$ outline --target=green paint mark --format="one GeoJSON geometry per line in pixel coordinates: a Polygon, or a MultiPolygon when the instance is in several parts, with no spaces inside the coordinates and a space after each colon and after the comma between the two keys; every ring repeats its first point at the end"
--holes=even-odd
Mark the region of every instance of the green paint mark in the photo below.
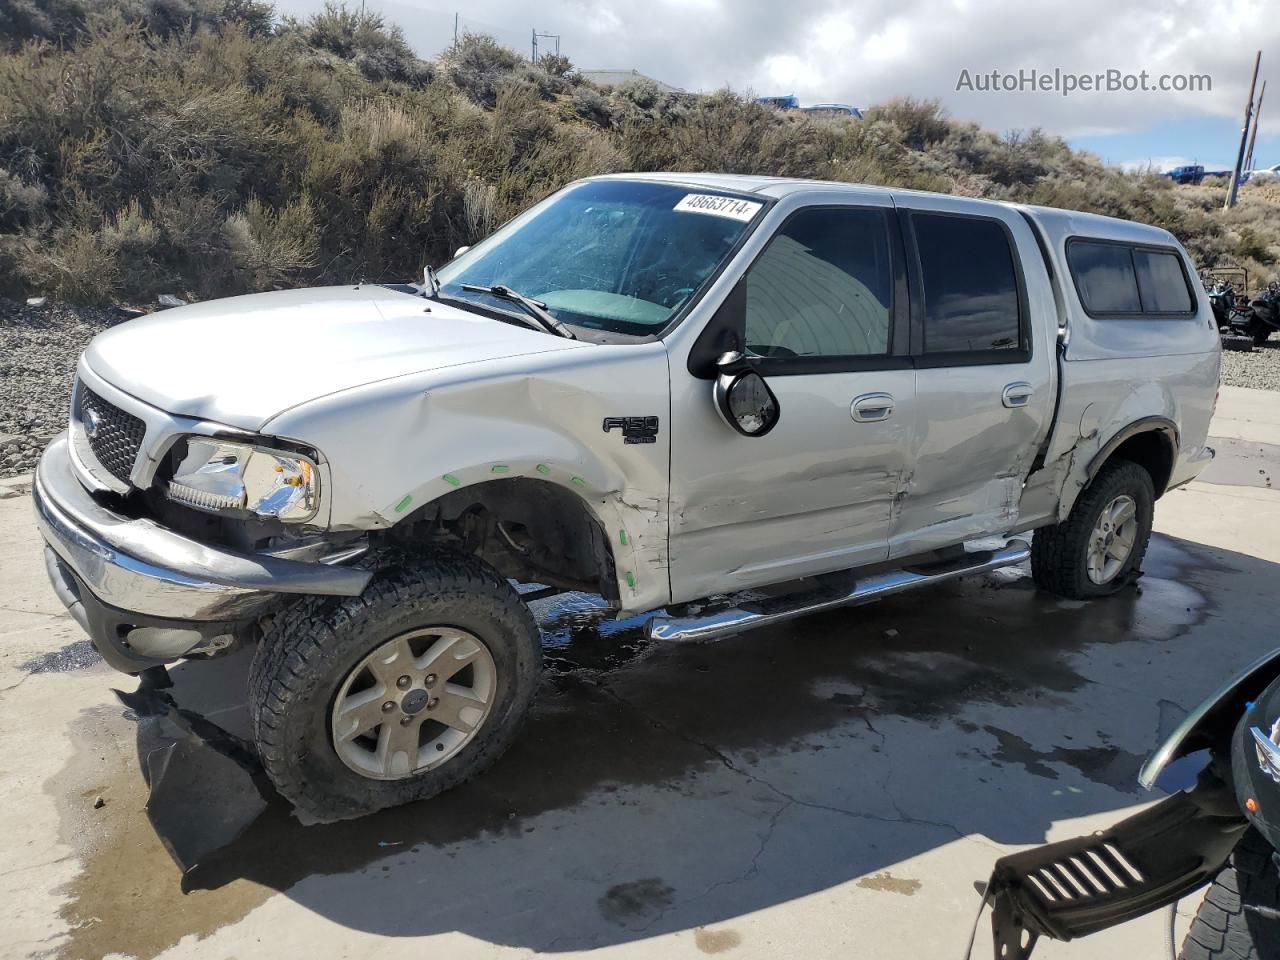
{"type": "Polygon", "coordinates": [[[406,508],[407,508],[412,501],[412,495],[406,495],[394,508],[396,513],[402,512],[406,508]]]}
{"type": "Polygon", "coordinates": [[[571,477],[571,482],[575,485],[581,487],[585,487],[586,483],[584,479],[577,476],[571,477]]]}
{"type": "Polygon", "coordinates": [[[544,464],[538,464],[536,467],[537,472],[545,476],[550,475],[551,471],[550,467],[544,464]]]}
{"type": "Polygon", "coordinates": [[[619,540],[621,545],[626,546],[628,543],[628,538],[625,530],[619,530],[619,540]]]}
{"type": "Polygon", "coordinates": [[[625,575],[626,580],[629,587],[634,590],[636,585],[636,580],[634,574],[628,570],[625,575]]]}
{"type": "Polygon", "coordinates": [[[497,474],[501,474],[509,472],[509,466],[505,465],[493,465],[490,472],[497,474]]]}
{"type": "Polygon", "coordinates": [[[460,480],[455,476],[451,474],[446,474],[441,478],[454,487],[460,486],[460,480]]]}

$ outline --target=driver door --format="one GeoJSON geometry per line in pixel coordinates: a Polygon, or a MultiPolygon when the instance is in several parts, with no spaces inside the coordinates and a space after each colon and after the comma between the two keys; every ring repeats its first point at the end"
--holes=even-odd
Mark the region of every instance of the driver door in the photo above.
{"type": "Polygon", "coordinates": [[[760,435],[744,435],[715,409],[712,382],[674,369],[688,381],[672,394],[679,414],[673,418],[670,547],[673,602],[844,569],[887,558],[892,516],[907,471],[915,400],[915,378],[907,347],[907,290],[899,229],[890,204],[802,207],[782,223],[703,333],[742,351],[747,367],[764,378],[778,406],[778,422],[760,435]]]}

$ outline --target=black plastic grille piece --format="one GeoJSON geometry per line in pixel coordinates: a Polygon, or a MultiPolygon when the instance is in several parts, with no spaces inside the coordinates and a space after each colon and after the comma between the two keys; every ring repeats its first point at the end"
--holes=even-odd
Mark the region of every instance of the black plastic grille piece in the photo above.
{"type": "Polygon", "coordinates": [[[119,481],[127,484],[145,433],[145,425],[142,420],[122,410],[99,396],[81,382],[78,392],[79,415],[90,449],[100,465],[119,481]]]}

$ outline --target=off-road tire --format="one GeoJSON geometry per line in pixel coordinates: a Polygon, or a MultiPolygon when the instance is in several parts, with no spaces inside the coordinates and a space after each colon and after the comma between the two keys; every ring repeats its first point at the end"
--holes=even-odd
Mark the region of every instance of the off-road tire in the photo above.
{"type": "Polygon", "coordinates": [[[376,810],[432,797],[473,777],[494,762],[510,745],[535,693],[542,662],[540,635],[531,613],[510,584],[485,563],[462,553],[438,551],[414,556],[397,555],[384,562],[359,598],[310,597],[274,616],[255,654],[249,676],[249,698],[253,732],[263,765],[278,792],[313,819],[327,821],[361,816],[376,810]],[[339,688],[350,671],[376,646],[417,627],[441,625],[460,627],[485,641],[497,667],[497,693],[481,728],[456,756],[419,774],[400,780],[375,780],[360,775],[345,764],[332,746],[330,711],[339,688]]]}
{"type": "Polygon", "coordinates": [[[1178,960],[1280,960],[1280,922],[1247,910],[1246,905],[1280,910],[1280,874],[1272,861],[1272,849],[1257,831],[1249,829],[1243,836],[1230,858],[1208,889],[1182,945],[1178,960]]]}
{"type": "Polygon", "coordinates": [[[1253,343],[1257,346],[1261,346],[1265,344],[1273,332],[1273,328],[1261,320],[1255,318],[1251,320],[1247,328],[1247,333],[1252,339],[1253,343]]]}
{"type": "Polygon", "coordinates": [[[1108,461],[1076,501],[1067,519],[1061,523],[1036,530],[1032,540],[1031,564],[1034,582],[1042,589],[1068,599],[1090,599],[1115,593],[1133,581],[1145,555],[1151,534],[1154,508],[1154,488],[1150,474],[1138,464],[1122,459],[1108,461]],[[1137,508],[1138,531],[1130,554],[1121,570],[1106,584],[1093,583],[1088,574],[1086,564],[1090,536],[1104,507],[1123,493],[1133,497],[1137,508]]]}
{"type": "Polygon", "coordinates": [[[1252,336],[1244,334],[1223,334],[1220,336],[1221,346],[1224,351],[1243,352],[1254,352],[1256,345],[1252,336]]]}

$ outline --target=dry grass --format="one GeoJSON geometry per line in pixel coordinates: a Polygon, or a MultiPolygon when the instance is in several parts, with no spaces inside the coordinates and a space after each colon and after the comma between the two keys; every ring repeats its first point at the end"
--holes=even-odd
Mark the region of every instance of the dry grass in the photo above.
{"type": "Polygon", "coordinates": [[[150,298],[163,291],[205,297],[308,283],[410,278],[573,178],[622,170],[711,170],[807,177],[900,186],[1090,210],[1155,223],[1177,234],[1203,266],[1240,262],[1259,283],[1280,276],[1280,185],[1245,185],[1235,210],[1222,214],[1222,186],[1176,187],[1164,179],[1118,171],[1038,130],[1004,135],[950,119],[935,102],[900,99],[870,109],[863,121],[782,113],[726,91],[704,97],[668,94],[641,80],[607,92],[582,81],[564,58],[546,58],[536,66],[485,37],[467,36],[435,61],[420,61],[382,17],[334,5],[308,21],[277,20],[260,0],[29,0],[0,8],[0,293],[46,293],[81,302],[150,298]]]}

